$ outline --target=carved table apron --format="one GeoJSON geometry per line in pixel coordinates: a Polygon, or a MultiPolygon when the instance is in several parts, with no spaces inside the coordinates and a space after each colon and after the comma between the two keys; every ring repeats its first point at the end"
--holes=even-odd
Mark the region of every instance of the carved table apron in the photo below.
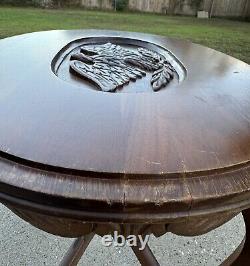
{"type": "MultiPolygon", "coordinates": [[[[126,236],[132,234],[145,236],[149,234],[160,236],[168,232],[186,236],[194,236],[208,232],[228,221],[243,210],[246,226],[250,225],[250,164],[250,66],[240,61],[211,49],[186,41],[136,33],[88,30],[84,31],[53,31],[28,34],[0,40],[0,117],[0,200],[19,216],[38,228],[56,235],[78,238],[63,260],[61,265],[76,265],[94,235],[112,234],[115,230],[126,236]]],[[[138,247],[132,248],[142,265],[159,265],[148,246],[141,252],[138,247]]],[[[247,228],[246,246],[235,265],[247,265],[250,236],[247,228]]],[[[236,260],[244,245],[244,241],[224,264],[229,265],[236,260]]]]}

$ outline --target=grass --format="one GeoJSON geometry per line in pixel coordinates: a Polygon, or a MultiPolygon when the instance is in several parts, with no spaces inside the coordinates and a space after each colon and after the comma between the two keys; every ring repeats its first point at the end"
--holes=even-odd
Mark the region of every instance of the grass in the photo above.
{"type": "Polygon", "coordinates": [[[20,8],[0,7],[0,38],[2,38],[28,32],[57,29],[84,29],[88,28],[124,30],[156,34],[172,37],[183,38],[188,39],[196,43],[202,44],[233,56],[250,64],[250,23],[244,22],[220,19],[203,20],[199,20],[193,17],[166,16],[160,15],[140,13],[119,13],[68,9],[64,10],[49,10],[34,8],[20,8]]]}

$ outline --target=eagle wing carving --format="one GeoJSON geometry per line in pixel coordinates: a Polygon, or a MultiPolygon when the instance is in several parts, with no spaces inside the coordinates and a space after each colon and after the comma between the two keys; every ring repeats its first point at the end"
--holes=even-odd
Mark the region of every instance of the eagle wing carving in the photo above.
{"type": "Polygon", "coordinates": [[[95,84],[101,90],[107,92],[115,92],[118,88],[127,84],[131,81],[135,81],[142,78],[147,75],[147,72],[152,72],[151,84],[154,91],[158,91],[164,87],[173,79],[175,70],[169,62],[163,57],[157,53],[143,48],[139,48],[134,50],[130,50],[111,43],[106,43],[106,44],[90,46],[83,46],[79,53],[72,54],[70,60],[70,71],[75,74],[95,84]]]}

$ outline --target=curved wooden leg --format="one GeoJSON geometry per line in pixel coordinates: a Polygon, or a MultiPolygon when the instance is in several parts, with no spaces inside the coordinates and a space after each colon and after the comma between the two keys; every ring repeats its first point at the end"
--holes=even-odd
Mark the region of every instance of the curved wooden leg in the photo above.
{"type": "Polygon", "coordinates": [[[132,247],[132,249],[142,266],[160,266],[160,265],[155,257],[152,252],[148,245],[146,245],[144,250],[139,250],[140,246],[136,246],[132,247]]]}
{"type": "Polygon", "coordinates": [[[79,238],[75,240],[71,246],[68,251],[59,265],[62,266],[76,266],[80,260],[83,255],[89,244],[93,238],[95,234],[93,233],[90,234],[79,238]]]}
{"type": "Polygon", "coordinates": [[[244,219],[246,227],[246,235],[244,247],[242,251],[238,257],[231,265],[236,266],[249,266],[250,264],[250,209],[247,209],[242,212],[244,219]]]}

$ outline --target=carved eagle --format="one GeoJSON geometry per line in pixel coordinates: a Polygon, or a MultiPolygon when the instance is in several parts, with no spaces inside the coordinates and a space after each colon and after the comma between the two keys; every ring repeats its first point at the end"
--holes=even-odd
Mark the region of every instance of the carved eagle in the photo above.
{"type": "Polygon", "coordinates": [[[70,62],[70,69],[71,73],[75,74],[93,83],[103,91],[108,92],[115,92],[117,88],[121,87],[127,84],[131,81],[135,81],[142,78],[147,75],[147,72],[152,72],[151,84],[154,91],[157,91],[165,87],[174,77],[174,73],[175,71],[173,67],[164,57],[157,53],[143,48],[133,49],[127,49],[111,43],[105,43],[107,44],[93,45],[88,45],[81,47],[80,52],[71,55],[70,62]]]}

